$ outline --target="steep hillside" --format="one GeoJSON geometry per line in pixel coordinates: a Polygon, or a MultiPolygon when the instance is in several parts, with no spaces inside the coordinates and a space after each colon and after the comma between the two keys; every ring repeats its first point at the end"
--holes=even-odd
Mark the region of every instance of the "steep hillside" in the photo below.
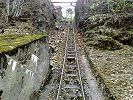
{"type": "Polygon", "coordinates": [[[48,0],[15,0],[9,0],[9,2],[7,1],[3,2],[2,0],[1,2],[1,7],[0,5],[1,18],[3,18],[0,22],[0,31],[1,29],[0,33],[13,33],[17,34],[26,33],[32,34],[31,33],[45,32],[46,30],[51,28],[54,27],[54,26],[56,19],[57,16],[55,11],[54,8],[55,8],[53,4],[48,0]],[[2,6],[3,3],[4,6],[2,6]]]}
{"type": "Polygon", "coordinates": [[[132,81],[133,81],[132,67],[133,61],[132,63],[133,37],[133,11],[132,13],[133,5],[132,7],[133,3],[132,1],[125,0],[127,1],[119,0],[117,1],[111,0],[107,2],[104,0],[92,0],[78,0],[76,8],[76,24],[79,32],[85,45],[85,51],[88,56],[88,58],[92,64],[92,69],[96,76],[100,86],[102,87],[103,92],[106,91],[105,97],[106,95],[107,100],[132,100],[133,98],[133,92],[132,94],[133,89],[133,85],[132,81]],[[100,85],[103,84],[105,85],[100,85]]]}

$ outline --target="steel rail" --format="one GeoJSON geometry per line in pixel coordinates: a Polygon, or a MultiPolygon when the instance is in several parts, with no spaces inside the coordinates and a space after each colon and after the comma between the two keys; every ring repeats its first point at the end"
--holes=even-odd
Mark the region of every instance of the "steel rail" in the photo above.
{"type": "Polygon", "coordinates": [[[68,31],[67,36],[65,49],[65,54],[63,60],[63,65],[61,75],[60,84],[59,82],[59,87],[57,95],[56,100],[59,100],[60,92],[63,78],[64,71],[65,65],[65,61],[67,52],[67,48],[68,38],[69,32],[69,28],[68,26],[68,31]]]}
{"type": "MultiPolygon", "coordinates": [[[[80,68],[78,56],[77,50],[76,39],[75,40],[76,37],[74,31],[75,33],[74,26],[72,29],[72,33],[70,34],[73,34],[73,41],[74,45],[73,43],[75,54],[75,60],[77,68],[78,76],[80,77],[77,77],[79,80],[80,87],[81,91],[80,91],[82,95],[82,100],[87,100],[85,98],[85,94],[83,86],[81,73],[80,68]]],[[[70,28],[71,26],[68,27],[67,39],[66,39],[65,54],[63,60],[63,64],[62,68],[60,81],[58,89],[58,93],[57,94],[56,100],[60,100],[61,91],[63,80],[65,67],[67,56],[67,50],[69,46],[68,47],[68,43],[69,43],[71,39],[70,38],[71,35],[69,35],[70,33],[70,28]]],[[[70,22],[69,20],[69,24],[70,26],[70,22]]],[[[73,23],[72,24],[73,26],[73,23]]]]}
{"type": "Polygon", "coordinates": [[[78,69],[79,76],[80,82],[82,93],[83,100],[86,100],[85,97],[84,89],[83,86],[81,73],[80,68],[78,56],[77,51],[76,38],[75,40],[76,37],[74,33],[74,28],[73,30],[74,38],[75,48],[76,54],[76,58],[78,69]]]}

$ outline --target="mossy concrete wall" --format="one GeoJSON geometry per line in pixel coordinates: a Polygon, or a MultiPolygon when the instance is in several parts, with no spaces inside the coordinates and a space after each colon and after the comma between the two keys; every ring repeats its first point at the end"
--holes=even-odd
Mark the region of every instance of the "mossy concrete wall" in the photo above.
{"type": "Polygon", "coordinates": [[[42,84],[42,81],[45,80],[48,74],[49,70],[49,56],[48,49],[49,49],[47,37],[42,37],[44,38],[39,39],[24,45],[14,49],[15,50],[10,51],[6,53],[0,54],[0,96],[1,100],[29,100],[30,96],[36,91],[38,91],[42,84]]]}

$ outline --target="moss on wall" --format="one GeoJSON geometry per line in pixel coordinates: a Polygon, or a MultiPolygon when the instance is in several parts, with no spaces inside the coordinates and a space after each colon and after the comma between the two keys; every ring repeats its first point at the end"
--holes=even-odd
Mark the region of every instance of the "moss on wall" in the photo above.
{"type": "Polygon", "coordinates": [[[22,46],[23,45],[31,42],[37,40],[46,36],[48,35],[44,34],[32,34],[28,35],[24,34],[14,34],[16,35],[10,34],[0,34],[0,53],[5,52],[7,52],[11,50],[17,48],[15,47],[22,46]]]}

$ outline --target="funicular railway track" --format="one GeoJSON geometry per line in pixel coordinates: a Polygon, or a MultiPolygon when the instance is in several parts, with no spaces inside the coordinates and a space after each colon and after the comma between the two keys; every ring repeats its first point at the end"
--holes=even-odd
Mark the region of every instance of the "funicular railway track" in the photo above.
{"type": "Polygon", "coordinates": [[[65,54],[64,56],[62,69],[60,81],[57,95],[56,100],[85,100],[85,92],[84,92],[82,80],[81,75],[79,62],[78,57],[76,44],[75,40],[74,27],[68,27],[68,32],[66,42],[65,50],[65,54]]]}

